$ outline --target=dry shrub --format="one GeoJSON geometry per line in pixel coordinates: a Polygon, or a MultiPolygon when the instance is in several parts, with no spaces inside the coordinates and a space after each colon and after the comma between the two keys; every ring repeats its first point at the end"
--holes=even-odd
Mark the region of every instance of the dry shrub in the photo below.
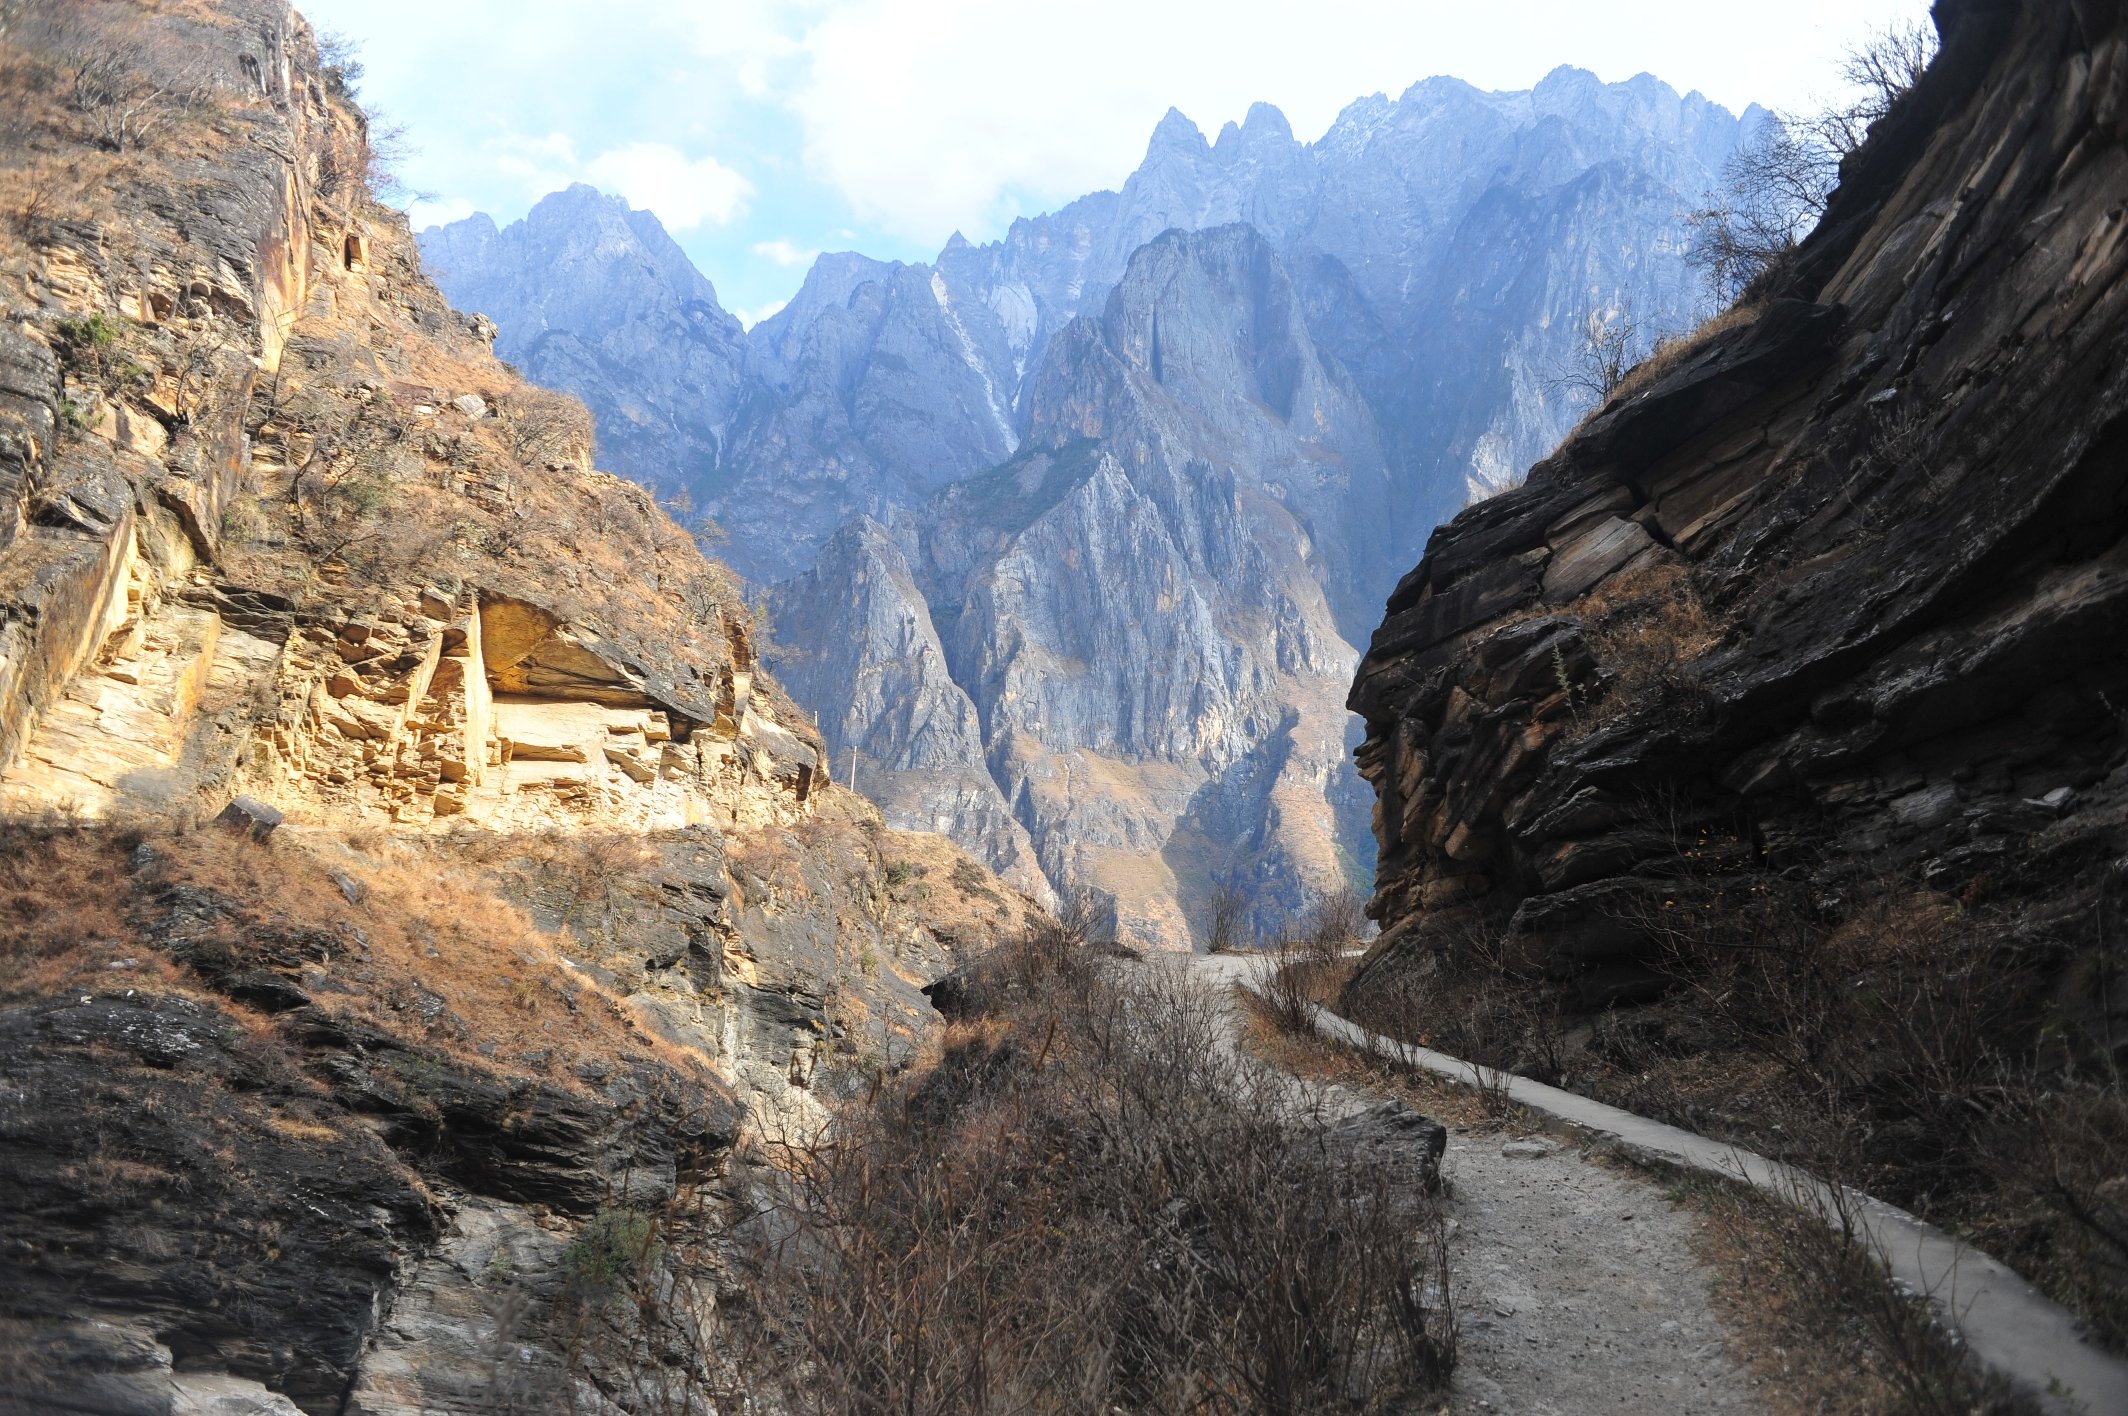
{"type": "Polygon", "coordinates": [[[1386,1049],[1364,1051],[1314,1032],[1295,1034],[1282,1030],[1260,996],[1248,992],[1241,997],[1244,1048],[1275,1069],[1299,1078],[1335,1084],[1396,1099],[1455,1130],[1483,1128],[1498,1118],[1472,1089],[1434,1073],[1407,1067],[1386,1049]]]}
{"type": "Polygon", "coordinates": [[[1454,1356],[1437,1217],[1403,1171],[1359,1157],[1327,1136],[1302,1089],[1231,1047],[1225,1004],[1164,969],[1129,976],[1059,931],[1008,948],[990,962],[984,1008],[954,1028],[936,1065],[888,1084],[823,1137],[774,1143],[784,1200],[760,1218],[756,1284],[768,1317],[797,1352],[801,1405],[833,1413],[1166,1411],[1287,1413],[1392,1409],[1443,1382],[1454,1356]]]}
{"type": "Polygon", "coordinates": [[[531,900],[550,910],[562,929],[609,945],[631,899],[655,888],[664,873],[661,855],[639,836],[557,830],[530,835],[465,834],[452,838],[452,850],[488,865],[516,898],[531,900]]]}
{"type": "Polygon", "coordinates": [[[1320,898],[1308,912],[1275,935],[1270,947],[1256,963],[1253,988],[1280,1030],[1299,1035],[1313,1031],[1315,1009],[1330,1004],[1339,996],[1355,962],[1351,955],[1364,941],[1368,924],[1364,912],[1365,899],[1358,891],[1344,890],[1320,898]]]}
{"type": "Polygon", "coordinates": [[[1202,924],[1202,936],[1206,953],[1216,954],[1237,952],[1256,946],[1250,922],[1247,895],[1239,883],[1229,878],[1215,883],[1206,901],[1202,924]]]}
{"type": "Polygon", "coordinates": [[[1971,1367],[1934,1315],[1927,1296],[1903,1291],[1887,1277],[1883,1254],[1872,1253],[1853,1212],[1840,1206],[1828,1215],[1817,1201],[1788,1204],[1744,1188],[1701,1180],[1680,1191],[1707,1219],[1695,1232],[1695,1247],[1729,1281],[1716,1285],[1716,1299],[1743,1360],[1775,1398],[1775,1410],[1821,1416],[1954,1416],[2019,1412],[2029,1409],[1971,1367]]]}
{"type": "MultiPolygon", "coordinates": [[[[1676,992],[1671,1002],[1631,1028],[1598,1029],[1606,1064],[1587,1068],[1589,1088],[1604,1098],[1773,1153],[1911,1209],[2011,1264],[2084,1317],[2109,1347],[2128,1349],[2128,1103],[2111,1038],[2100,1035],[2111,1014],[2103,990],[2096,1020],[2077,1021],[2059,1009],[2063,943],[2032,938],[2018,917],[1889,880],[1856,882],[1838,918],[1805,885],[1751,865],[1716,831],[1681,842],[1706,870],[1650,896],[1638,924],[1659,943],[1676,992]]],[[[2104,930],[2086,957],[2110,958],[2104,930]]]]}
{"type": "Polygon", "coordinates": [[[1755,323],[1763,312],[1763,306],[1736,303],[1711,316],[1688,333],[1658,340],[1648,355],[1624,374],[1609,391],[1609,396],[1596,411],[1621,404],[1644,392],[1721,336],[1755,323]]]}
{"type": "Polygon", "coordinates": [[[1609,675],[1596,711],[1578,715],[1584,729],[1618,712],[1631,710],[1689,714],[1697,710],[1702,690],[1688,666],[1721,643],[1725,627],[1705,606],[1681,561],[1665,554],[1640,569],[1612,578],[1573,607],[1585,627],[1589,647],[1609,675]]]}
{"type": "Polygon", "coordinates": [[[1474,1064],[1486,1084],[1482,1089],[1488,1108],[1503,1115],[1509,1108],[1506,1083],[1517,1073],[1554,1085],[1568,1081],[1568,1023],[1564,998],[1518,947],[1503,921],[1479,916],[1439,932],[1434,948],[1422,957],[1371,978],[1366,988],[1345,995],[1352,1019],[1381,1035],[1438,1050],[1474,1064]]]}

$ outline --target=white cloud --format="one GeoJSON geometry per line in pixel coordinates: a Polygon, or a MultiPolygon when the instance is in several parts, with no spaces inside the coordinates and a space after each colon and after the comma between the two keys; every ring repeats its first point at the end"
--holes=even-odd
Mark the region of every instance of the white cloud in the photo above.
{"type": "Polygon", "coordinates": [[[494,171],[513,177],[526,197],[533,199],[565,186],[576,179],[582,168],[573,141],[567,134],[553,133],[542,135],[506,133],[487,139],[481,146],[487,163],[494,171]]]}
{"type": "Polygon", "coordinates": [[[1728,11],[1699,0],[1639,0],[1633,5],[1589,5],[1586,0],[1520,0],[1516,5],[1480,7],[1449,0],[1325,0],[1298,20],[1285,0],[1230,0],[1213,14],[1198,0],[1079,0],[1071,6],[1000,4],[995,0],[849,0],[824,13],[803,35],[807,63],[789,102],[804,126],[808,164],[866,219],[900,236],[935,241],[957,227],[973,237],[995,234],[1011,215],[1119,182],[1139,160],[1153,125],[1174,104],[1211,135],[1259,99],[1281,106],[1301,139],[1318,137],[1345,103],[1375,90],[1394,94],[1430,74],[1450,73],[1486,88],[1524,88],[1565,62],[1617,81],[1644,71],[1738,109],[1750,101],[1800,108],[1829,81],[1843,46],[1885,20],[1923,18],[1925,0],[1790,0],[1777,27],[1756,11],[1728,11]]]}
{"type": "Polygon", "coordinates": [[[820,254],[816,250],[801,248],[785,238],[777,238],[756,243],[752,247],[753,252],[782,267],[789,268],[807,266],[820,254]]]}
{"type": "Polygon", "coordinates": [[[638,142],[602,153],[585,165],[584,174],[597,186],[625,197],[633,206],[653,210],[667,229],[687,232],[709,225],[726,225],[742,213],[754,187],[744,175],[711,157],[689,158],[668,144],[638,142]]]}
{"type": "Polygon", "coordinates": [[[408,204],[408,214],[411,227],[417,231],[433,226],[447,225],[471,216],[478,210],[471,201],[461,198],[434,200],[421,199],[408,204]]]}
{"type": "Polygon", "coordinates": [[[742,324],[745,328],[750,329],[762,321],[772,317],[786,307],[788,300],[777,300],[762,306],[746,309],[736,309],[731,312],[742,324]]]}

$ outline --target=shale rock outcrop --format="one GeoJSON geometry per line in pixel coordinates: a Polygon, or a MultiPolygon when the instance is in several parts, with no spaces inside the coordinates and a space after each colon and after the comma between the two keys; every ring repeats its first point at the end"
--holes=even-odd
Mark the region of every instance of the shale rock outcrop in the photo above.
{"type": "Polygon", "coordinates": [[[2128,664],[2122,634],[2128,384],[2128,23],[2116,5],[1938,0],[1941,56],[1852,157],[1818,230],[1735,311],[1640,374],[1515,488],[1441,528],[1391,597],[1349,699],[1368,724],[1358,763],[1377,794],[1381,944],[1351,989],[1379,988],[1479,914],[1510,921],[1526,957],[1600,1002],[1655,986],[1662,910],[1710,871],[1757,871],[1806,884],[1835,915],[1876,874],[1910,875],[1946,896],[2010,908],[2037,934],[2089,910],[2120,870],[2128,664]]]}

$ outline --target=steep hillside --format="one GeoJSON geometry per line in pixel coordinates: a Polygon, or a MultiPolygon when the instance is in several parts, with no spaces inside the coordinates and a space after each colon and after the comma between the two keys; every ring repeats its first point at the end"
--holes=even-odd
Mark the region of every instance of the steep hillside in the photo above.
{"type": "Polygon", "coordinates": [[[0,1410],[460,1411],[521,1389],[521,1409],[703,1410],[710,1363],[671,1376],[687,1390],[643,1390],[663,1345],[694,1340],[716,1279],[702,1237],[729,1196],[733,1140],[817,1125],[836,1086],[905,1062],[932,1024],[920,986],[1034,911],[946,841],[887,830],[871,806],[828,784],[819,735],[755,661],[753,620],[724,572],[635,485],[593,469],[583,406],[525,384],[489,352],[492,324],[453,312],[421,272],[404,220],[371,196],[366,123],[297,14],[273,0],[159,7],[113,2],[15,12],[0,39],[0,87],[11,126],[0,164],[11,221],[0,240],[0,1034],[0,1410]],[[621,1320],[604,1304],[620,1261],[679,1303],[621,1320]]]}
{"type": "Polygon", "coordinates": [[[2124,1340],[2118,1083],[2127,999],[2117,985],[2128,760],[2123,581],[2128,435],[2128,28],[2117,6],[1938,0],[1942,55],[1846,164],[1820,227],[1735,313],[1638,376],[1516,488],[1444,526],[1392,596],[1350,696],[1369,728],[1358,762],[1377,794],[1379,946],[1345,996],[1360,1011],[1418,996],[1447,1029],[1447,979],[1504,969],[1541,1013],[1681,995],[1687,1003],[1608,1021],[1585,1053],[1553,1047],[1543,1065],[1782,1149],[1815,1142],[1902,1201],[1931,1206],[2031,1262],[2117,1342],[2124,1340]]]}

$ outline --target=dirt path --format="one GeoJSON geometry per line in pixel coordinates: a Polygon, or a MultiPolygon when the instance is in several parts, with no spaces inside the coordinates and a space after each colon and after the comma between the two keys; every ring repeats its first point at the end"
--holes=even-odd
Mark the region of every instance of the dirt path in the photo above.
{"type": "Polygon", "coordinates": [[[1668,1203],[1660,1186],[1645,1176],[1591,1162],[1570,1149],[1529,1154],[1551,1143],[1452,1128],[1444,1169],[1452,1189],[1454,1287],[1461,1310],[1461,1358],[1453,1389],[1452,1410],[1562,1416],[1591,1412],[1756,1412],[1765,1409],[1752,1379],[1728,1356],[1726,1331],[1711,1309],[1711,1274],[1689,1247],[1693,1215],[1668,1203]]]}
{"type": "MultiPolygon", "coordinates": [[[[1766,1411],[1755,1382],[1729,1354],[1727,1333],[1711,1307],[1713,1275],[1691,1250],[1693,1215],[1668,1203],[1662,1186],[1644,1174],[1595,1162],[1542,1137],[1515,1140],[1496,1130],[1451,1127],[1443,1170],[1450,1192],[1452,1286],[1460,1311],[1461,1357],[1447,1408],[1456,1413],[1512,1413],[1516,1416],[1573,1416],[1602,1412],[1690,1413],[1766,1411]]],[[[1213,981],[1240,982],[1246,965],[1232,958],[1199,958],[1191,969],[1213,981]]],[[[1326,1086],[1326,1100],[1337,1114],[1371,1105],[1379,1099],[1343,1086],[1326,1086]]]]}

